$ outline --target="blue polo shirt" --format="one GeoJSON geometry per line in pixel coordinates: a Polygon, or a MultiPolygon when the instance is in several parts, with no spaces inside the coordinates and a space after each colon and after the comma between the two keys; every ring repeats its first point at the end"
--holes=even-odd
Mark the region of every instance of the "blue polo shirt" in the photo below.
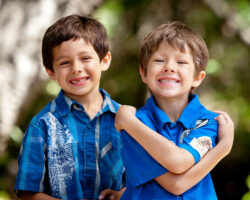
{"type": "Polygon", "coordinates": [[[124,169],[121,156],[120,134],[114,127],[114,122],[115,114],[119,107],[119,104],[112,100],[104,90],[100,90],[104,100],[102,107],[95,117],[91,120],[81,104],[69,98],[61,91],[56,99],[52,101],[41,111],[34,117],[28,127],[24,136],[18,160],[19,167],[15,186],[14,190],[17,191],[21,190],[46,193],[56,198],[63,199],[77,200],[82,199],[97,199],[101,191],[108,188],[115,190],[120,190],[122,186],[122,180],[124,169]]]}
{"type": "MultiPolygon", "coordinates": [[[[153,95],[148,99],[144,107],[143,107],[137,111],[136,115],[144,124],[173,142],[178,146],[187,150],[193,155],[196,163],[204,156],[209,149],[215,146],[217,138],[218,123],[214,119],[217,115],[201,105],[197,95],[191,95],[189,99],[189,103],[184,110],[179,119],[175,122],[171,122],[168,116],[156,105],[153,95]]],[[[121,199],[124,200],[143,200],[148,199],[152,200],[165,199],[201,200],[212,200],[217,199],[212,180],[209,174],[205,177],[197,184],[180,196],[176,196],[163,189],[154,179],[168,171],[155,160],[128,134],[124,131],[122,131],[122,155],[123,161],[126,171],[126,186],[127,188],[121,199]]]]}

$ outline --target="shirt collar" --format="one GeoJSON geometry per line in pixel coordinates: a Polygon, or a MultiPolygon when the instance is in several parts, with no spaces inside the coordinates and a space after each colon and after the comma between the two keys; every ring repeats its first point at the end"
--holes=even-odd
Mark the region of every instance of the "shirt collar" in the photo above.
{"type": "Polygon", "coordinates": [[[197,120],[200,118],[201,114],[205,109],[205,107],[201,104],[199,100],[198,95],[194,94],[191,94],[189,97],[189,102],[188,104],[182,113],[180,117],[177,121],[180,121],[185,127],[186,128],[194,128],[197,120]]]}
{"type": "MultiPolygon", "coordinates": [[[[68,115],[68,114],[71,110],[73,105],[77,105],[78,107],[82,107],[82,105],[76,101],[73,100],[64,94],[63,90],[61,90],[58,95],[56,99],[56,104],[58,105],[61,115],[64,116],[68,115]]],[[[115,113],[116,113],[120,105],[112,100],[109,95],[106,91],[100,88],[100,93],[102,94],[103,98],[103,102],[102,107],[99,112],[99,114],[110,111],[110,112],[115,113]]]]}
{"type": "Polygon", "coordinates": [[[113,113],[116,113],[118,109],[120,106],[121,105],[111,99],[110,95],[103,89],[100,88],[100,93],[102,94],[103,98],[103,102],[101,110],[98,112],[101,114],[105,112],[109,112],[109,111],[113,113]]]}
{"type": "Polygon", "coordinates": [[[166,113],[159,108],[156,103],[153,94],[146,102],[145,106],[149,109],[151,113],[153,118],[154,118],[157,123],[155,124],[158,124],[160,131],[163,129],[165,123],[170,122],[171,122],[169,118],[166,113]]]}
{"type": "MultiPolygon", "coordinates": [[[[202,106],[199,100],[198,95],[194,94],[191,94],[189,98],[189,102],[188,104],[177,121],[181,122],[185,127],[186,128],[194,128],[195,126],[196,121],[198,120],[201,115],[202,111],[205,109],[204,106],[202,106]]],[[[145,106],[149,109],[152,114],[158,125],[160,130],[162,130],[164,126],[167,122],[171,123],[171,121],[165,112],[163,111],[157,106],[153,94],[147,101],[145,106]]]]}
{"type": "Polygon", "coordinates": [[[61,116],[65,116],[68,115],[68,114],[71,110],[71,106],[73,105],[74,101],[72,100],[64,94],[63,90],[61,90],[58,95],[55,101],[56,101],[56,105],[58,106],[61,116]]]}

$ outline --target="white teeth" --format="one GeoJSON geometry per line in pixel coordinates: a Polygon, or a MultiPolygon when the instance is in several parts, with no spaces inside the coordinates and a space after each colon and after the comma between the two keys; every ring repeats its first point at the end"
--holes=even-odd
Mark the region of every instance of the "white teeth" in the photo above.
{"type": "Polygon", "coordinates": [[[160,80],[160,82],[165,83],[176,83],[177,81],[176,80],[168,79],[163,79],[165,80],[160,80]]]}
{"type": "Polygon", "coordinates": [[[87,80],[87,78],[85,78],[81,79],[72,81],[71,82],[75,84],[75,83],[79,83],[79,82],[87,80]]]}

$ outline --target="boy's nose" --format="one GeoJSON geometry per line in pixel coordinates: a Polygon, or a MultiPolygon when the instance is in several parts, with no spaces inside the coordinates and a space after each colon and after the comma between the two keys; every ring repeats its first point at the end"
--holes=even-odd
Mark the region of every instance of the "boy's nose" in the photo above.
{"type": "Polygon", "coordinates": [[[175,72],[175,70],[173,64],[169,63],[166,63],[164,67],[164,72],[175,72]]]}
{"type": "Polygon", "coordinates": [[[82,66],[78,63],[74,63],[72,67],[72,71],[71,69],[72,73],[73,74],[82,72],[82,66]]]}

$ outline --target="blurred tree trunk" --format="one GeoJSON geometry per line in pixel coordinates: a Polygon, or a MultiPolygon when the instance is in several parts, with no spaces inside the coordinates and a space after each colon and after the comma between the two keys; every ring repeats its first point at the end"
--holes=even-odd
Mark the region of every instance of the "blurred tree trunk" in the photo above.
{"type": "Polygon", "coordinates": [[[220,0],[203,0],[203,1],[213,12],[217,16],[224,19],[225,20],[225,24],[222,29],[224,35],[228,37],[232,37],[236,34],[238,34],[243,42],[244,42],[248,45],[250,45],[250,29],[249,24],[246,24],[245,21],[242,16],[237,13],[227,2],[220,0]]]}
{"type": "Polygon", "coordinates": [[[4,151],[11,131],[21,111],[33,101],[39,92],[43,89],[48,78],[47,77],[41,61],[41,40],[46,29],[59,18],[66,15],[76,13],[84,13],[88,14],[93,12],[102,2],[102,0],[39,0],[35,1],[31,0],[1,0],[0,5],[0,89],[0,156],[4,151]]]}

